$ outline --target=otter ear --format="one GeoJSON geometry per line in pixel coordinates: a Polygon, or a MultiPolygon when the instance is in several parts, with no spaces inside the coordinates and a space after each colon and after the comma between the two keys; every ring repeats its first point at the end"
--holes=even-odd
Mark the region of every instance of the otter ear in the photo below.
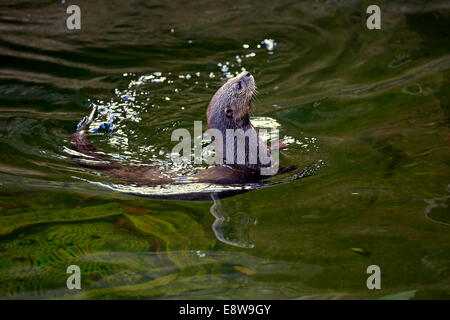
{"type": "Polygon", "coordinates": [[[233,113],[233,109],[229,106],[225,108],[224,111],[225,115],[230,118],[232,117],[233,113]]]}

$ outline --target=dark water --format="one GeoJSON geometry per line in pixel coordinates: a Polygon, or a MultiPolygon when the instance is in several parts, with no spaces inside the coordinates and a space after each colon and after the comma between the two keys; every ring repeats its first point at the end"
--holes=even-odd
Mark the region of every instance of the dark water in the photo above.
{"type": "Polygon", "coordinates": [[[216,1],[81,1],[81,31],[66,30],[67,6],[59,1],[1,1],[0,14],[0,298],[147,298],[151,299],[210,298],[312,299],[387,298],[450,298],[450,232],[449,203],[450,13],[448,1],[381,1],[382,30],[367,30],[365,23],[368,1],[262,1],[253,3],[216,1]],[[128,164],[155,163],[164,165],[173,144],[169,139],[174,128],[192,129],[194,120],[203,120],[208,101],[229,74],[240,72],[242,67],[254,74],[259,93],[253,112],[254,125],[279,129],[281,137],[290,137],[291,145],[280,153],[281,164],[313,169],[308,177],[262,188],[221,200],[196,202],[150,199],[128,195],[120,191],[154,194],[188,192],[192,189],[140,189],[75,165],[71,160],[67,139],[94,104],[101,111],[91,128],[93,144],[108,156],[128,164]],[[66,288],[68,265],[80,265],[83,290],[74,292],[66,288]],[[368,290],[366,268],[372,264],[380,266],[382,290],[368,290]]]}

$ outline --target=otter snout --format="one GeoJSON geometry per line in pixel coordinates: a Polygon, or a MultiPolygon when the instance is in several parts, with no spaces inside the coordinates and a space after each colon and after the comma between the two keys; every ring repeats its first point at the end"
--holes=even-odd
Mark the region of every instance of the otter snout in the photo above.
{"type": "Polygon", "coordinates": [[[250,85],[254,87],[254,79],[251,73],[249,72],[244,71],[243,73],[245,73],[242,78],[243,78],[243,80],[247,82],[247,85],[250,85]]]}
{"type": "Polygon", "coordinates": [[[245,93],[251,95],[254,93],[255,87],[255,82],[253,77],[251,73],[247,71],[244,71],[229,80],[230,85],[235,85],[236,89],[242,93],[245,93]]]}
{"type": "Polygon", "coordinates": [[[251,73],[247,71],[244,71],[237,75],[236,75],[235,79],[238,80],[245,81],[247,83],[254,83],[254,79],[251,73]]]}

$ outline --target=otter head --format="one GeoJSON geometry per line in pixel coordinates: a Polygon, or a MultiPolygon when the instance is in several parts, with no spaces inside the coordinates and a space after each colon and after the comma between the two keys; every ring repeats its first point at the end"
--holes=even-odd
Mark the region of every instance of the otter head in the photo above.
{"type": "Polygon", "coordinates": [[[251,105],[252,99],[256,89],[254,78],[249,72],[245,71],[230,79],[215,93],[207,109],[207,115],[208,127],[218,129],[222,131],[228,129],[244,128],[250,125],[249,116],[249,112],[251,105]]]}

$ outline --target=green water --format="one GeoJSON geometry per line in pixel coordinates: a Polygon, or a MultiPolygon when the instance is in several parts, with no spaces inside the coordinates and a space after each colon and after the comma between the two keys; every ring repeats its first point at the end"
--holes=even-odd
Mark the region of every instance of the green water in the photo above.
{"type": "MultiPolygon", "coordinates": [[[[371,1],[260,1],[255,3],[215,1],[91,1],[81,4],[81,31],[66,30],[66,6],[59,1],[14,1],[0,4],[0,298],[175,299],[379,299],[448,299],[450,295],[450,222],[449,209],[450,7],[447,1],[378,1],[382,11],[382,30],[367,30],[365,10],[371,1]],[[292,138],[293,143],[280,154],[281,164],[313,169],[313,174],[303,179],[284,178],[284,182],[219,200],[191,201],[152,199],[125,194],[132,186],[75,165],[68,152],[68,137],[94,104],[101,110],[92,131],[104,123],[113,123],[91,135],[93,144],[100,150],[126,164],[163,162],[173,145],[169,137],[175,128],[193,129],[193,121],[205,119],[205,107],[228,73],[240,72],[242,67],[253,73],[259,92],[252,115],[255,123],[279,124],[280,135],[292,138]],[[80,266],[82,291],[66,289],[68,265],[80,266]],[[367,266],[378,265],[381,270],[381,290],[367,290],[367,266]],[[212,213],[225,219],[213,232],[216,220],[212,213]]],[[[166,191],[141,189],[148,196],[166,191]]]]}

